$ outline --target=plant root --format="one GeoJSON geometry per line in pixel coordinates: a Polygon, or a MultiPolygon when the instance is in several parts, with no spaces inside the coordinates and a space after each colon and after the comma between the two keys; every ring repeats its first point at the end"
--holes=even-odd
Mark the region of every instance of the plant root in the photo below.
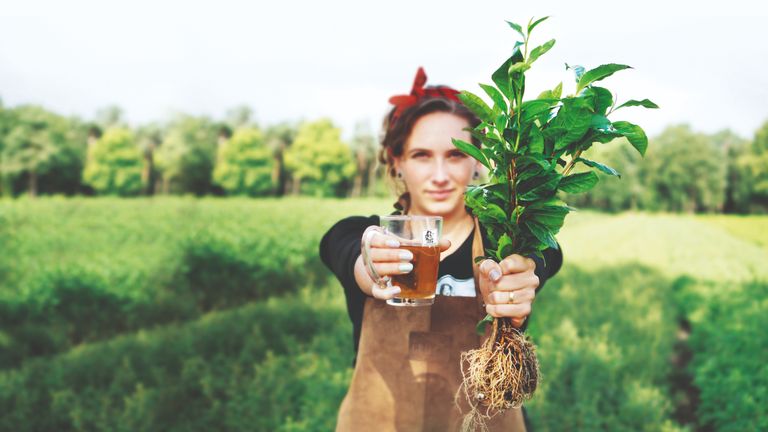
{"type": "Polygon", "coordinates": [[[508,409],[521,407],[524,401],[530,399],[537,387],[539,378],[539,367],[535,353],[535,346],[507,319],[494,319],[492,334],[480,348],[461,353],[461,368],[463,380],[456,397],[458,407],[461,392],[471,408],[464,417],[461,430],[465,432],[472,431],[487,431],[486,421],[508,409]]]}

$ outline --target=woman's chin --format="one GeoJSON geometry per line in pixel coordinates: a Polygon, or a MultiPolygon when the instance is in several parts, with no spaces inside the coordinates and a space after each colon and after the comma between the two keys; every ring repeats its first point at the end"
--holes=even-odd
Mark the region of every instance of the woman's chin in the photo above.
{"type": "Polygon", "coordinates": [[[453,214],[459,206],[463,207],[464,205],[463,198],[460,203],[455,200],[431,200],[425,203],[425,208],[426,212],[433,215],[444,216],[453,214]]]}

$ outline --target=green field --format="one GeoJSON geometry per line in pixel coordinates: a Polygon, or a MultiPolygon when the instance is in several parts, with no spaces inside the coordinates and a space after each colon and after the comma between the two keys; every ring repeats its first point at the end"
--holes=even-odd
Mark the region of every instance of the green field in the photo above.
{"type": "MultiPolygon", "coordinates": [[[[0,431],[72,430],[179,431],[241,430],[322,431],[334,428],[336,411],[351,376],[351,332],[340,287],[317,259],[319,238],[335,221],[347,215],[389,213],[392,200],[155,198],[151,199],[74,199],[0,201],[0,414],[0,431]]],[[[581,212],[569,215],[558,239],[564,251],[564,267],[537,297],[529,331],[537,345],[544,380],[528,406],[536,431],[649,430],[758,430],[768,428],[768,367],[768,339],[765,335],[768,288],[768,218],[629,213],[615,215],[581,212]]]]}

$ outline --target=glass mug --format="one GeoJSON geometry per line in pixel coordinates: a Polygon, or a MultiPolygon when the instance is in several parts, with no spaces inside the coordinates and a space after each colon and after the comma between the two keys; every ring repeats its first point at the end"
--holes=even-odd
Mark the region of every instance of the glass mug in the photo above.
{"type": "Polygon", "coordinates": [[[438,245],[441,235],[443,218],[439,216],[402,215],[380,216],[380,226],[386,234],[396,237],[400,244],[400,248],[411,251],[413,255],[413,270],[406,274],[394,275],[385,279],[389,287],[395,285],[401,288],[401,292],[391,299],[386,300],[389,305],[398,306],[419,306],[432,305],[434,301],[440,258],[440,249],[438,245]]]}

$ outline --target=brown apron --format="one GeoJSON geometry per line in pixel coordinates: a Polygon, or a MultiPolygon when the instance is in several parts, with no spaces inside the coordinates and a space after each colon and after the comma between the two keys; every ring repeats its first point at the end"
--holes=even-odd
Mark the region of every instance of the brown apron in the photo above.
{"type": "MultiPolygon", "coordinates": [[[[454,398],[461,382],[460,352],[479,347],[482,338],[475,333],[475,325],[485,314],[479,289],[478,266],[474,265],[476,297],[460,297],[436,296],[434,305],[430,307],[396,307],[387,305],[385,301],[371,298],[366,299],[356,365],[348,392],[341,405],[337,422],[337,431],[459,431],[463,415],[455,405],[454,398]]],[[[493,418],[487,425],[491,431],[526,431],[520,408],[509,410],[493,418]]],[[[476,220],[472,252],[473,257],[483,255],[482,237],[476,220]]],[[[467,413],[467,403],[463,402],[462,411],[467,413]]]]}

